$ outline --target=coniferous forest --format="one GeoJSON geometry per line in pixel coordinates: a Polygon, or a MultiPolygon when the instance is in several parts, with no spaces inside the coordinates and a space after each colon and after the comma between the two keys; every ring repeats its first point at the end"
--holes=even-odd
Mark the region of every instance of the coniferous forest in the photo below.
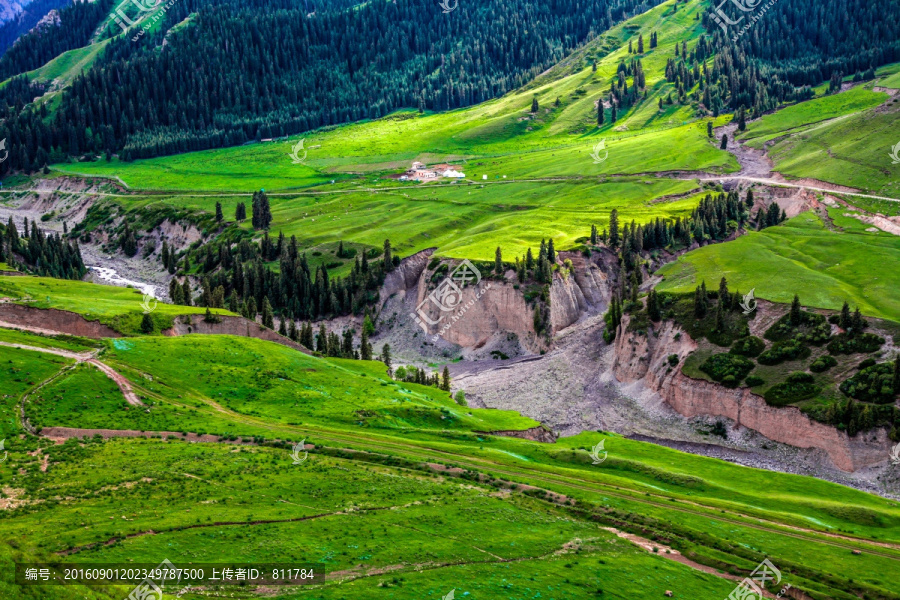
{"type": "MultiPolygon", "coordinates": [[[[448,16],[427,0],[408,0],[363,5],[351,11],[339,2],[307,14],[308,6],[295,0],[180,0],[165,14],[170,26],[191,16],[189,26],[167,34],[165,52],[158,51],[164,40],[151,32],[136,42],[124,36],[112,41],[97,62],[64,93],[60,110],[53,116],[24,107],[32,90],[21,85],[0,92],[0,120],[7,119],[0,136],[27,140],[0,169],[31,171],[70,155],[118,153],[126,160],[239,144],[250,140],[287,135],[361,119],[377,118],[403,107],[443,111],[476,104],[520,86],[580,44],[617,21],[648,8],[649,4],[623,0],[597,4],[580,0],[499,2],[488,0],[462,3],[448,16]]],[[[684,92],[699,82],[699,100],[714,114],[744,106],[755,117],[782,102],[805,99],[810,87],[841,75],[868,74],[877,66],[900,59],[900,8],[896,3],[849,0],[827,5],[806,0],[782,0],[768,10],[748,34],[732,41],[706,14],[703,18],[711,37],[677,54],[666,74],[684,92]],[[699,64],[712,53],[717,54],[712,69],[699,64]]],[[[102,20],[108,0],[92,4],[77,4],[60,11],[60,31],[38,30],[24,37],[0,59],[0,79],[36,68],[63,50],[84,45],[102,20]]],[[[618,101],[629,105],[636,90],[612,89],[618,101]]],[[[640,61],[626,66],[629,72],[640,68],[640,61]]]]}

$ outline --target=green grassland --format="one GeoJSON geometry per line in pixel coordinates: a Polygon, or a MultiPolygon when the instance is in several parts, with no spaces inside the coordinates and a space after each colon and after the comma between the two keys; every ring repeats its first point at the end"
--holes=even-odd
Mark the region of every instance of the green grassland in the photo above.
{"type": "Polygon", "coordinates": [[[219,200],[228,219],[238,201],[248,202],[247,192],[263,188],[270,193],[274,219],[271,229],[297,236],[305,250],[322,251],[338,241],[379,248],[387,237],[403,255],[434,246],[440,255],[490,261],[498,244],[508,256],[523,254],[528,247],[537,248],[541,239],[553,237],[558,249],[570,248],[594,226],[605,227],[610,209],[617,208],[624,219],[644,223],[653,218],[686,216],[699,199],[697,183],[634,176],[666,170],[729,172],[739,168],[733,156],[708,139],[705,122],[695,122],[692,106],[668,105],[660,112],[656,101],[673,91],[663,75],[666,63],[682,40],[692,45],[703,31],[697,16],[704,6],[695,0],[673,12],[673,2],[667,2],[603,34],[523,88],[477,106],[439,114],[402,111],[381,119],[304,133],[305,163],[294,165],[288,154],[301,137],[125,163],[116,160],[55,165],[56,171],[73,175],[117,177],[132,188],[155,191],[154,195],[123,195],[111,200],[131,210],[157,204],[212,212],[219,200]],[[607,91],[621,60],[631,60],[627,45],[643,33],[646,42],[642,59],[649,96],[621,114],[617,122],[596,126],[596,100],[607,91]],[[414,159],[431,164],[450,160],[466,173],[468,182],[426,184],[402,183],[384,176],[407,169],[414,159]],[[593,147],[603,139],[609,152],[600,163],[590,157],[593,147]],[[650,31],[659,34],[659,47],[649,49],[650,31]],[[534,94],[542,106],[536,114],[529,112],[534,94]]]}
{"type": "MultiPolygon", "coordinates": [[[[131,379],[151,411],[128,410],[106,377],[87,365],[67,370],[35,392],[25,408],[30,418],[73,426],[138,427],[153,431],[179,421],[183,428],[215,431],[228,421],[227,434],[309,441],[318,445],[301,466],[292,464],[289,448],[200,444],[148,439],[69,441],[61,445],[29,436],[10,445],[10,468],[0,469],[0,486],[25,504],[0,513],[4,544],[32,531],[17,547],[34,555],[75,549],[67,560],[83,562],[264,560],[315,563],[320,572],[345,571],[362,576],[344,584],[322,583],[296,591],[279,590],[275,597],[342,598],[349,587],[365,598],[380,590],[397,599],[466,590],[473,597],[520,598],[538,593],[570,598],[594,597],[599,588],[612,597],[642,597],[672,589],[700,598],[710,589],[723,598],[734,584],[637,549],[600,528],[605,515],[620,515],[620,528],[639,518],[644,536],[659,535],[695,559],[751,570],[763,554],[791,573],[792,583],[839,598],[851,598],[842,591],[861,585],[870,592],[900,595],[900,585],[886,576],[900,559],[900,549],[851,556],[850,547],[870,548],[862,542],[845,541],[843,548],[810,532],[799,535],[773,523],[891,541],[900,541],[900,508],[897,503],[814,479],[750,469],[608,434],[586,433],[547,444],[475,433],[486,428],[530,426],[532,421],[498,411],[463,409],[435,389],[387,381],[382,364],[314,358],[271,343],[251,339],[197,336],[112,340],[101,358],[131,379]],[[461,480],[413,467],[423,461],[443,463],[563,493],[577,500],[577,511],[515,490],[505,491],[468,477],[461,480]],[[593,466],[585,449],[605,439],[608,460],[593,466]],[[39,470],[43,454],[50,457],[46,471],[39,470]],[[365,454],[340,454],[340,448],[360,450],[365,454]]],[[[68,363],[29,351],[0,348],[0,362],[28,372],[0,370],[5,421],[15,422],[13,411],[19,397],[68,363]]]]}
{"type": "MultiPolygon", "coordinates": [[[[273,343],[239,337],[190,335],[173,338],[112,339],[102,359],[128,376],[151,397],[160,400],[150,411],[128,410],[115,385],[103,387],[104,375],[95,369],[78,369],[41,392],[53,411],[40,424],[132,429],[196,431],[203,418],[197,411],[198,405],[210,408],[210,401],[232,412],[274,423],[307,423],[401,429],[522,430],[539,424],[510,411],[467,409],[456,404],[447,393],[430,387],[395,382],[386,376],[384,365],[378,362],[316,358],[273,343]],[[75,406],[49,400],[54,397],[66,398],[69,388],[78,401],[75,406]],[[195,365],[208,365],[198,373],[195,365]],[[81,398],[97,396],[88,403],[81,398]]],[[[216,433],[232,433],[224,429],[216,433]]]]}
{"type": "MultiPolygon", "coordinates": [[[[318,185],[344,174],[405,169],[415,159],[431,162],[489,159],[492,173],[521,177],[644,172],[663,169],[697,170],[706,169],[736,170],[737,166],[732,156],[706,141],[704,124],[683,125],[694,117],[691,107],[673,105],[659,112],[656,101],[674,89],[664,78],[665,61],[673,55],[675,43],[695,41],[703,27],[695,18],[704,5],[694,0],[673,14],[671,0],[612,29],[526,87],[495,100],[464,109],[438,114],[423,114],[405,111],[377,120],[332,128],[278,141],[125,163],[119,161],[55,165],[62,172],[92,175],[118,176],[131,187],[145,189],[242,191],[291,189],[318,185]],[[628,41],[636,41],[640,33],[648,41],[651,30],[659,33],[660,45],[652,50],[647,45],[642,57],[649,97],[619,116],[618,122],[596,127],[596,99],[607,90],[621,60],[629,60],[628,41]],[[602,138],[610,141],[610,160],[597,167],[589,157],[590,149],[602,138]],[[289,157],[293,145],[302,138],[308,155],[304,164],[294,164],[289,157]],[[542,107],[535,116],[529,112],[534,94],[542,107]],[[597,59],[596,73],[590,66],[597,59]]],[[[462,168],[469,174],[472,170],[467,162],[462,168]]]]}
{"type": "Polygon", "coordinates": [[[814,213],[804,213],[781,225],[745,235],[732,242],[707,246],[685,255],[660,269],[659,274],[664,277],[659,290],[684,292],[691,291],[703,280],[711,287],[723,276],[727,278],[731,289],[754,290],[756,297],[788,304],[797,293],[805,306],[838,310],[845,300],[868,315],[900,322],[900,300],[894,292],[900,285],[900,275],[895,267],[900,263],[900,238],[884,232],[867,232],[866,225],[855,219],[843,216],[845,209],[829,209],[829,215],[843,231],[831,231],[814,213]]]}
{"type": "MultiPolygon", "coordinates": [[[[0,296],[12,298],[17,302],[38,308],[50,308],[75,312],[90,320],[98,321],[126,334],[138,332],[143,315],[142,301],[143,297],[140,291],[132,288],[101,285],[85,282],[44,277],[0,276],[0,296]]],[[[159,302],[151,314],[156,331],[171,327],[176,316],[184,314],[205,314],[206,308],[170,305],[159,302]]],[[[233,314],[223,309],[211,309],[216,314],[228,315],[233,314]]]]}
{"type": "Polygon", "coordinates": [[[900,89],[900,63],[895,63],[883,66],[876,70],[876,74],[881,78],[877,80],[877,85],[895,89],[900,89]]]}
{"type": "Polygon", "coordinates": [[[886,93],[872,91],[863,86],[857,86],[843,92],[825,96],[784,108],[747,124],[747,129],[738,138],[759,149],[769,140],[789,134],[804,126],[851,114],[880,105],[889,97],[886,93]]]}
{"type": "Polygon", "coordinates": [[[896,96],[882,107],[864,110],[788,136],[776,142],[768,151],[775,164],[774,169],[788,176],[799,177],[810,177],[859,189],[874,194],[900,199],[900,165],[892,164],[891,149],[900,139],[900,97],[896,96]]]}

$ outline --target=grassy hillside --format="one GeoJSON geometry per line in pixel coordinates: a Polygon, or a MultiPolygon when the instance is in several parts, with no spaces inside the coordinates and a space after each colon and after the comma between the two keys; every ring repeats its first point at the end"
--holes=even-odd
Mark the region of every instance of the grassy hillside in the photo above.
{"type": "Polygon", "coordinates": [[[846,209],[830,209],[829,216],[842,231],[835,231],[825,226],[820,218],[811,213],[804,213],[779,226],[748,234],[732,242],[707,246],[678,258],[658,271],[664,278],[658,289],[673,291],[691,291],[704,279],[710,287],[725,275],[731,288],[747,291],[754,287],[756,297],[789,304],[794,294],[798,294],[804,305],[839,310],[845,300],[858,307],[864,314],[900,321],[900,299],[890,291],[900,286],[900,275],[895,267],[900,263],[900,238],[884,232],[869,232],[866,225],[855,219],[843,216],[846,209]]]}
{"type": "Polygon", "coordinates": [[[614,28],[528,86],[498,99],[465,109],[438,114],[400,113],[381,119],[301,135],[309,155],[304,165],[294,165],[288,155],[299,138],[123,164],[115,161],[55,166],[63,172],[119,176],[132,187],[153,189],[251,191],[257,189],[277,190],[316,185],[340,173],[405,169],[416,158],[430,163],[447,160],[499,159],[496,172],[523,177],[558,175],[644,172],[661,169],[736,169],[732,156],[705,142],[705,126],[681,127],[694,113],[689,107],[667,106],[662,112],[657,109],[657,99],[673,90],[664,77],[665,60],[674,55],[674,44],[697,39],[703,29],[695,17],[703,6],[694,0],[672,15],[672,2],[665,3],[614,28]],[[647,81],[648,97],[617,120],[596,128],[596,102],[601,93],[606,94],[620,60],[631,60],[627,45],[642,33],[647,40],[651,31],[657,32],[661,43],[641,56],[647,81]],[[594,169],[588,152],[602,137],[616,142],[617,150],[610,149],[610,161],[594,169]],[[531,99],[536,93],[542,109],[531,115],[531,99]],[[597,60],[596,73],[590,66],[597,60]]]}
{"type": "MultiPolygon", "coordinates": [[[[106,387],[106,394],[99,391],[88,410],[55,401],[40,424],[151,430],[196,430],[197,426],[223,434],[229,434],[215,408],[221,406],[237,415],[247,415],[270,423],[331,425],[402,429],[523,430],[539,424],[510,411],[468,409],[455,403],[447,393],[432,387],[397,383],[386,376],[384,365],[378,362],[316,358],[277,344],[239,337],[194,335],[175,338],[120,339],[111,341],[103,359],[133,379],[156,403],[150,412],[123,410],[121,395],[113,402],[117,386],[106,387]],[[211,418],[223,429],[208,429],[217,425],[203,422],[211,418]],[[199,374],[194,370],[196,364],[206,365],[199,374]],[[150,372],[154,378],[146,381],[141,374],[150,372]]],[[[61,390],[91,390],[93,381],[106,377],[95,370],[77,370],[41,392],[34,402],[64,395],[61,390]]]]}
{"type": "Polygon", "coordinates": [[[810,177],[859,189],[878,195],[900,198],[900,165],[892,163],[890,156],[892,147],[900,140],[900,97],[895,96],[882,107],[871,108],[789,135],[778,141],[770,148],[769,155],[774,161],[774,169],[788,176],[799,177],[810,177]]]}
{"type": "Polygon", "coordinates": [[[787,581],[813,594],[850,599],[849,589],[890,599],[900,595],[898,584],[888,576],[900,558],[900,549],[867,545],[864,538],[900,542],[900,508],[896,503],[811,478],[760,471],[607,434],[587,433],[551,444],[473,433],[486,426],[530,424],[526,418],[510,423],[508,413],[462,409],[433,389],[385,381],[383,365],[313,358],[267,342],[216,336],[190,336],[173,339],[114,340],[101,358],[129,377],[150,407],[149,414],[123,405],[112,384],[86,365],[54,375],[70,362],[47,355],[0,347],[0,382],[9,393],[0,401],[4,422],[15,423],[14,410],[22,393],[32,390],[25,414],[71,426],[139,427],[152,431],[176,418],[184,429],[220,430],[230,437],[271,441],[267,445],[191,444],[175,440],[86,438],[62,443],[26,436],[7,445],[11,469],[0,470],[0,484],[14,503],[2,514],[5,540],[23,539],[18,548],[36,553],[67,552],[74,562],[178,562],[266,561],[314,563],[318,574],[341,572],[302,589],[276,588],[275,598],[343,598],[351,587],[357,595],[405,598],[446,595],[451,589],[477,597],[514,599],[546,592],[569,598],[594,598],[600,589],[612,597],[660,595],[668,589],[697,597],[712,592],[724,598],[735,583],[672,561],[665,548],[674,547],[696,561],[746,575],[765,555],[781,568],[787,581]],[[270,445],[273,438],[315,443],[306,462],[294,465],[289,446],[270,445]],[[601,528],[608,525],[638,533],[660,551],[644,551],[601,528]],[[606,461],[594,466],[585,449],[605,439],[606,461]],[[567,495],[566,503],[520,486],[525,484],[567,495]],[[422,463],[439,463],[468,470],[438,473],[422,463]],[[510,489],[477,477],[478,473],[518,483],[510,489]],[[815,531],[841,531],[860,540],[825,538],[815,531]],[[429,411],[452,417],[430,422],[429,411]],[[188,366],[190,360],[205,366],[198,374],[188,366]],[[51,518],[55,527],[38,526],[51,518]]]}
{"type": "Polygon", "coordinates": [[[766,142],[785,135],[794,133],[805,126],[852,114],[884,103],[889,97],[886,93],[874,92],[863,86],[856,86],[847,91],[825,96],[784,108],[747,124],[747,130],[740,135],[740,139],[757,148],[762,148],[766,142]]]}
{"type": "MultiPolygon", "coordinates": [[[[139,329],[144,310],[142,306],[143,296],[140,291],[132,288],[100,285],[80,281],[64,280],[45,277],[0,276],[0,297],[8,297],[17,302],[39,308],[52,308],[74,312],[82,315],[89,320],[99,321],[123,333],[136,333],[139,329]]],[[[170,327],[175,316],[186,314],[205,315],[206,307],[177,306],[158,302],[151,315],[157,331],[170,327]]],[[[233,314],[223,309],[213,309],[214,314],[233,314]]]]}

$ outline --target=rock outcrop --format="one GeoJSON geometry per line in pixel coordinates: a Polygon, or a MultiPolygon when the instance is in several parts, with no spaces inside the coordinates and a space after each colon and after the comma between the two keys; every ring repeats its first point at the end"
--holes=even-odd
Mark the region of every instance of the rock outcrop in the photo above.
{"type": "MultiPolygon", "coordinates": [[[[382,289],[379,311],[390,298],[409,298],[408,308],[417,315],[420,327],[424,324],[428,334],[469,349],[483,348],[498,340],[515,339],[525,353],[537,353],[548,348],[548,340],[536,335],[534,328],[534,306],[528,303],[512,269],[502,277],[484,278],[480,282],[462,287],[461,294],[448,297],[445,303],[434,295],[444,279],[433,280],[435,271],[427,268],[434,249],[428,249],[404,259],[397,268],[388,275],[382,289]]],[[[609,266],[603,262],[603,254],[596,254],[593,259],[574,252],[559,253],[559,260],[571,260],[573,270],[555,273],[550,288],[550,315],[551,335],[577,322],[586,315],[600,313],[607,308],[611,292],[609,266]]],[[[451,261],[451,270],[458,265],[458,261],[451,261]]]]}
{"type": "Polygon", "coordinates": [[[878,428],[853,437],[832,427],[812,420],[795,407],[776,408],[768,405],[763,398],[746,388],[730,389],[709,381],[692,379],[681,373],[682,360],[698,346],[687,334],[670,322],[663,323],[655,336],[626,332],[628,320],[626,315],[615,343],[615,358],[612,370],[617,380],[623,383],[643,382],[647,388],[655,392],[678,413],[687,418],[707,416],[728,418],[737,426],[749,428],[774,441],[801,448],[819,449],[825,452],[837,468],[850,472],[872,464],[882,462],[890,455],[890,441],[885,428],[878,428]],[[678,366],[669,364],[669,355],[678,355],[678,366]]]}
{"type": "Polygon", "coordinates": [[[120,333],[98,321],[91,321],[76,313],[55,309],[45,309],[5,302],[0,304],[0,321],[8,323],[13,327],[34,330],[42,330],[54,335],[59,333],[95,339],[110,337],[123,337],[120,333]]]}

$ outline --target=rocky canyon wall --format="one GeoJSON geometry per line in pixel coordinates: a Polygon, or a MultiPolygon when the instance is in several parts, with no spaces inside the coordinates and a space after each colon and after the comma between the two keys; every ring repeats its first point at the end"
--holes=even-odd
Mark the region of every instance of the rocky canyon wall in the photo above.
{"type": "Polygon", "coordinates": [[[723,417],[733,421],[735,425],[749,428],[774,441],[801,448],[823,449],[838,469],[851,472],[868,465],[884,461],[890,454],[890,442],[886,428],[878,428],[852,437],[832,427],[812,420],[795,407],[772,408],[763,399],[746,388],[730,389],[708,381],[689,378],[681,372],[681,366],[686,356],[696,349],[696,343],[685,333],[670,322],[662,324],[658,337],[626,332],[628,320],[626,315],[616,340],[613,374],[619,382],[630,383],[642,380],[649,389],[657,393],[678,413],[688,418],[703,416],[723,417]],[[672,367],[667,360],[672,353],[679,357],[678,366],[672,367]]]}

